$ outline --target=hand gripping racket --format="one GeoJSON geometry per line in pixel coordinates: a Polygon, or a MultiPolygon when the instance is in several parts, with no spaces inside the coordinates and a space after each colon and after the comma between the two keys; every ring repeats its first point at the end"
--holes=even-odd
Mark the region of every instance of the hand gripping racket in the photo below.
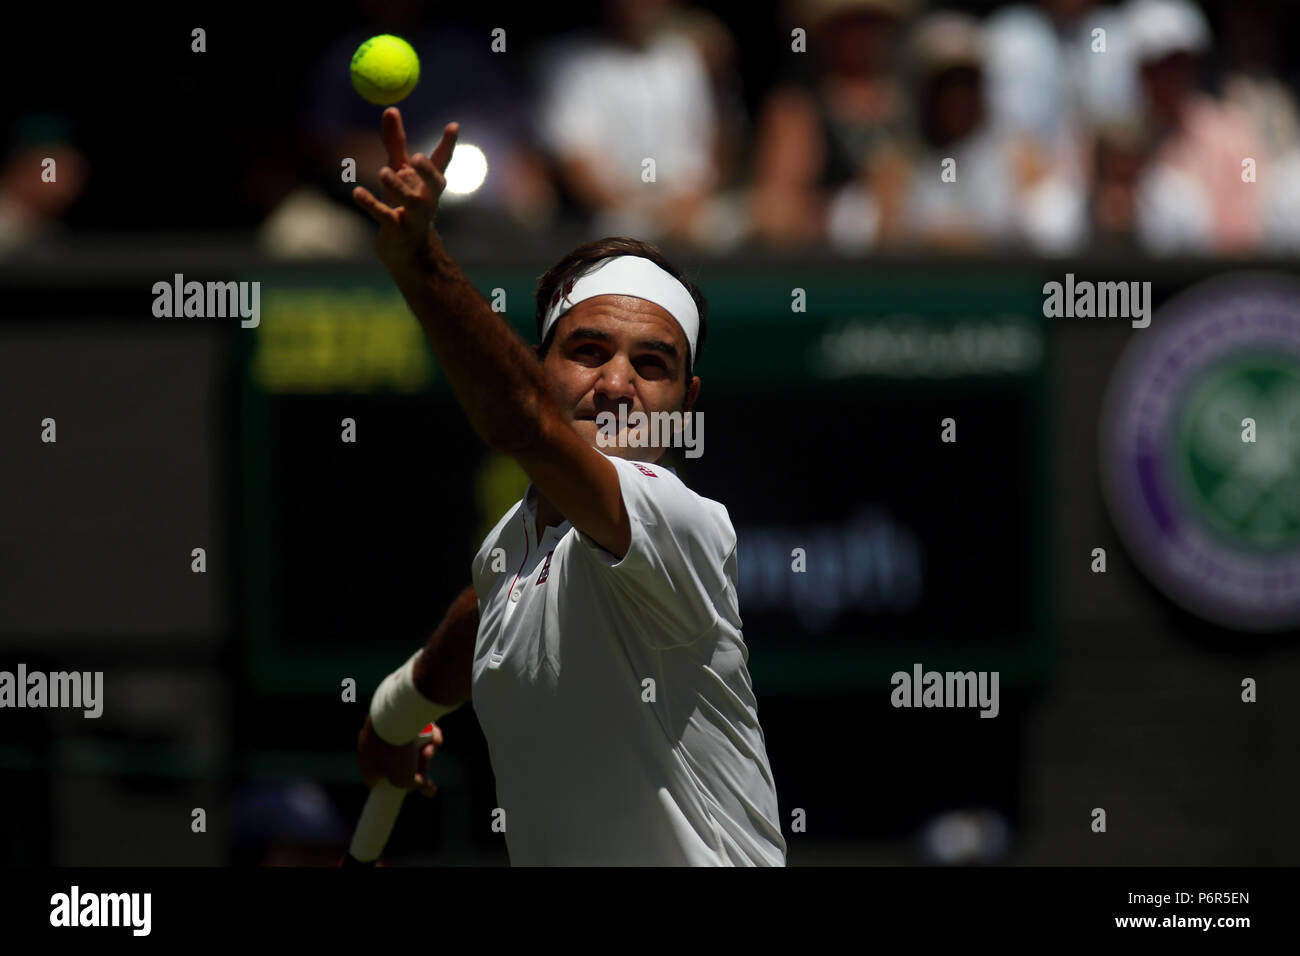
{"type": "MultiPolygon", "coordinates": [[[[385,778],[380,778],[371,790],[358,821],[348,850],[341,862],[341,866],[370,866],[379,865],[379,859],[393,830],[408,790],[394,786],[385,778]]],[[[433,735],[433,724],[429,723],[421,732],[418,739],[422,742],[433,735]]]]}

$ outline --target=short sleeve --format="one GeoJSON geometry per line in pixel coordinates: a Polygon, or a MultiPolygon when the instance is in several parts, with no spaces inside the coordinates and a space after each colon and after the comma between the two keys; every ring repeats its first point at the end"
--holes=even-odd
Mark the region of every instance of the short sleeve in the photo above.
{"type": "Polygon", "coordinates": [[[596,576],[607,580],[645,610],[643,636],[647,643],[661,647],[691,643],[713,627],[720,615],[715,604],[727,587],[726,562],[735,549],[735,533],[722,507],[693,493],[671,472],[660,466],[610,457],[618,472],[620,488],[631,525],[631,542],[627,554],[620,560],[586,535],[578,531],[575,551],[594,568],[596,576]]]}
{"type": "Polygon", "coordinates": [[[471,582],[481,606],[482,606],[484,592],[480,582],[482,573],[486,563],[486,546],[483,546],[472,560],[471,569],[471,582]]]}

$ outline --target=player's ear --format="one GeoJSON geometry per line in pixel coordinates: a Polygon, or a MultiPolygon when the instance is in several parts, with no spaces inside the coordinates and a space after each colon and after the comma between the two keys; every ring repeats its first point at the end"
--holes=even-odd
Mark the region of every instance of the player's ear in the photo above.
{"type": "Polygon", "coordinates": [[[685,393],[682,408],[682,412],[689,412],[697,400],[701,385],[699,376],[694,376],[690,381],[685,393]]]}

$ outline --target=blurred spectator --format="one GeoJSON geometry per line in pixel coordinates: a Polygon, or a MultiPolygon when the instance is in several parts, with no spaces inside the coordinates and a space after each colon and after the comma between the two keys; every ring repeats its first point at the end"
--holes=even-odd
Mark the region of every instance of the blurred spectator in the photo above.
{"type": "Polygon", "coordinates": [[[1242,182],[1243,160],[1262,155],[1247,119],[1233,108],[1196,90],[1197,55],[1209,49],[1209,29],[1201,10],[1185,0],[1133,0],[1126,9],[1130,38],[1140,67],[1145,103],[1144,124],[1153,144],[1149,161],[1138,180],[1136,198],[1136,227],[1143,248],[1152,253],[1242,253],[1258,247],[1263,235],[1263,200],[1259,184],[1242,182]]]}
{"type": "MultiPolygon", "coordinates": [[[[266,213],[257,231],[257,244],[262,252],[272,257],[286,259],[351,258],[373,248],[374,232],[369,222],[349,208],[350,197],[324,183],[326,161],[302,130],[292,130],[269,138],[260,145],[266,155],[245,178],[242,187],[243,196],[266,213]]],[[[369,177],[358,163],[358,181],[369,184],[369,177]]]]}
{"type": "Polygon", "coordinates": [[[1092,0],[1041,0],[1037,5],[1015,4],[993,11],[985,26],[987,90],[991,122],[1001,131],[1025,137],[1046,154],[1045,162],[1076,164],[1078,140],[1086,127],[1136,121],[1141,106],[1136,66],[1123,15],[1113,8],[1101,7],[1092,0]]]}
{"type": "Polygon", "coordinates": [[[954,11],[931,14],[918,24],[908,46],[908,59],[916,108],[919,145],[907,194],[904,236],[931,245],[968,250],[1014,238],[1016,187],[1010,152],[987,124],[983,93],[983,54],[981,30],[975,18],[954,11]],[[955,182],[941,176],[944,165],[954,161],[955,182]]]}
{"type": "Polygon", "coordinates": [[[564,37],[545,46],[537,58],[538,83],[544,91],[540,107],[540,134],[554,161],[563,186],[598,234],[629,234],[653,240],[666,238],[694,242],[707,240],[708,206],[720,181],[718,165],[718,118],[708,64],[696,43],[701,39],[714,50],[713,66],[725,68],[730,36],[722,37],[721,21],[712,21],[694,40],[680,29],[667,28],[676,5],[670,0],[605,0],[601,34],[564,37]],[[644,160],[654,159],[655,183],[642,182],[644,160]]]}
{"type": "Polygon", "coordinates": [[[1220,35],[1222,39],[1224,68],[1223,99],[1249,117],[1266,155],[1281,155],[1295,147],[1298,137],[1296,104],[1292,93],[1278,78],[1282,32],[1277,5],[1259,0],[1234,0],[1233,4],[1221,8],[1220,35]]]}
{"type": "Polygon", "coordinates": [[[678,7],[664,19],[660,32],[681,35],[695,46],[706,69],[713,95],[714,127],[714,161],[717,177],[717,190],[713,198],[705,204],[692,228],[697,243],[717,251],[733,247],[745,237],[748,225],[747,202],[748,188],[745,152],[752,135],[741,87],[736,41],[727,25],[711,12],[696,8],[678,7]]]}
{"type": "Polygon", "coordinates": [[[706,70],[713,95],[715,118],[715,165],[721,182],[732,182],[742,174],[742,155],[749,132],[738,69],[736,41],[727,25],[713,13],[699,8],[676,7],[666,15],[659,30],[663,34],[680,36],[693,44],[706,70]]]}
{"type": "Polygon", "coordinates": [[[307,780],[246,785],[236,793],[233,815],[233,838],[232,863],[239,866],[331,866],[341,859],[349,838],[348,826],[324,790],[316,784],[307,780]]]}
{"type": "Polygon", "coordinates": [[[1295,99],[1290,89],[1278,78],[1283,32],[1278,6],[1259,0],[1236,0],[1220,9],[1220,34],[1224,51],[1223,100],[1247,118],[1259,143],[1258,188],[1264,192],[1264,241],[1272,250],[1300,250],[1300,126],[1295,99]]]}
{"type": "Polygon", "coordinates": [[[1022,205],[1022,225],[1026,240],[1038,251],[1057,254],[1080,251],[1088,236],[1087,194],[1094,171],[1090,163],[1105,147],[1090,142],[1091,131],[1100,126],[1114,131],[1139,121],[1141,104],[1136,62],[1123,13],[1090,0],[1041,0],[1035,4],[1014,4],[994,11],[985,25],[986,94],[992,127],[1011,144],[1022,205]]]}
{"type": "Polygon", "coordinates": [[[0,171],[0,255],[12,254],[26,246],[60,233],[64,227],[59,220],[83,192],[89,171],[88,160],[73,143],[70,125],[60,117],[38,113],[18,121],[11,130],[9,148],[0,171]],[[45,160],[54,160],[51,168],[45,160]]]}
{"type": "Polygon", "coordinates": [[[899,29],[914,7],[912,0],[797,0],[790,8],[789,23],[807,30],[808,52],[794,55],[801,66],[765,99],[757,124],[751,218],[754,237],[778,244],[818,242],[829,239],[843,246],[869,245],[878,235],[894,233],[901,212],[902,180],[905,164],[899,146],[907,110],[904,93],[890,66],[899,29]]]}
{"type": "MultiPolygon", "coordinates": [[[[440,216],[451,228],[485,224],[538,229],[550,223],[555,211],[555,197],[541,153],[532,142],[528,100],[518,80],[508,71],[509,56],[492,52],[490,32],[456,27],[431,30],[421,22],[432,17],[422,0],[368,0],[362,5],[369,18],[367,25],[344,34],[325,49],[311,78],[306,128],[309,171],[304,182],[285,183],[261,232],[262,247],[275,254],[301,256],[347,256],[369,250],[374,236],[368,222],[354,209],[350,195],[354,184],[341,181],[342,159],[355,159],[357,182],[383,197],[376,175],[388,159],[379,133],[382,108],[367,102],[352,88],[348,66],[354,51],[371,35],[388,32],[402,36],[416,49],[421,61],[421,77],[413,91],[400,105],[411,151],[431,153],[448,121],[460,122],[458,145],[448,177],[464,154],[461,147],[477,147],[487,160],[487,175],[479,189],[461,197],[449,190],[440,207],[440,216]]],[[[275,172],[270,162],[259,172],[274,184],[275,172]]],[[[523,38],[507,34],[507,51],[523,38]]]]}
{"type": "Polygon", "coordinates": [[[1073,250],[1086,232],[1082,188],[1078,181],[1035,162],[1035,154],[1021,151],[1019,141],[988,123],[984,92],[984,37],[978,21],[964,13],[938,12],[918,23],[907,47],[911,87],[916,106],[916,140],[901,226],[894,235],[882,234],[882,241],[900,240],[953,250],[974,250],[991,246],[1027,244],[1043,252],[1061,253],[1073,250]]]}
{"type": "Polygon", "coordinates": [[[1116,123],[1102,126],[1096,130],[1093,141],[1093,181],[1088,203],[1088,215],[1093,251],[1136,251],[1137,186],[1145,161],[1147,142],[1142,130],[1136,123],[1116,123]]]}

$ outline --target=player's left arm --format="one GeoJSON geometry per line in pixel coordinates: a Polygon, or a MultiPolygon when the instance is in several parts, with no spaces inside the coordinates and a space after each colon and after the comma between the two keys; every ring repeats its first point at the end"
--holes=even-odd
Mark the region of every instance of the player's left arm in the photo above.
{"type": "Polygon", "coordinates": [[[391,107],[383,113],[383,135],[391,163],[378,174],[390,204],[382,203],[363,187],[355,188],[353,198],[380,226],[377,247],[380,256],[424,330],[433,350],[472,426],[489,446],[518,460],[543,495],[577,528],[619,559],[626,554],[631,542],[631,523],[625,507],[615,466],[567,425],[535,355],[500,314],[493,311],[444,248],[433,226],[437,203],[446,183],[444,175],[458,136],[458,124],[449,124],[431,156],[408,154],[399,110],[391,107]]]}

